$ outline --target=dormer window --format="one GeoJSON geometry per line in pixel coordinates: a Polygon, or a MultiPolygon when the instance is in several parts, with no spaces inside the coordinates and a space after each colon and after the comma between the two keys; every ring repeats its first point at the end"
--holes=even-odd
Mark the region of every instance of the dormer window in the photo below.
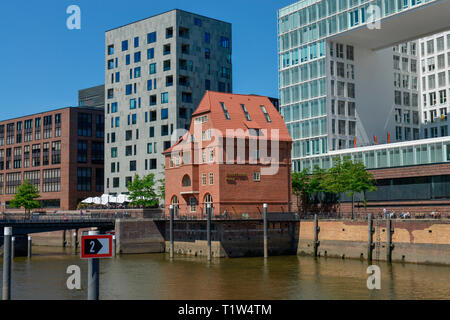
{"type": "Polygon", "coordinates": [[[231,120],[231,119],[229,115],[228,111],[224,103],[222,102],[220,103],[225,116],[227,120],[231,120]]]}
{"type": "Polygon", "coordinates": [[[264,114],[267,122],[270,123],[271,121],[269,114],[268,114],[266,109],[265,106],[260,106],[262,111],[264,114]]]}
{"type": "Polygon", "coordinates": [[[251,119],[247,110],[244,104],[241,104],[241,107],[244,113],[247,120],[247,121],[251,121],[251,119]]]}

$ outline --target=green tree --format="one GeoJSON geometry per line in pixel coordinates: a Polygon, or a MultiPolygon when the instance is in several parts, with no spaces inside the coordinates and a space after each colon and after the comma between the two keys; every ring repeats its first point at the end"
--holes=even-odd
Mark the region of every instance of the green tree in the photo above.
{"type": "Polygon", "coordinates": [[[301,207],[305,213],[307,209],[308,200],[309,196],[309,189],[310,177],[308,169],[305,169],[300,172],[292,172],[292,189],[294,194],[297,198],[297,206],[299,209],[299,211],[301,207]]]}
{"type": "Polygon", "coordinates": [[[313,170],[312,174],[311,175],[309,186],[309,193],[310,195],[314,195],[316,199],[320,206],[320,211],[324,210],[323,209],[323,195],[325,191],[326,193],[326,188],[324,183],[327,175],[327,170],[323,169],[316,165],[313,170]]]}
{"type": "Polygon", "coordinates": [[[327,193],[333,193],[338,196],[339,217],[341,214],[341,195],[349,190],[351,161],[347,159],[342,160],[340,157],[334,160],[334,166],[329,169],[323,181],[323,185],[327,193]]]}
{"type": "Polygon", "coordinates": [[[356,162],[352,164],[350,174],[351,179],[350,182],[348,194],[352,196],[352,220],[354,217],[354,193],[363,193],[364,197],[364,208],[366,209],[367,202],[366,197],[367,192],[372,192],[377,190],[377,187],[375,185],[376,181],[372,173],[368,172],[366,168],[362,162],[356,162]]]}
{"type": "Polygon", "coordinates": [[[162,199],[165,199],[165,179],[162,179],[158,180],[158,182],[159,184],[157,189],[158,189],[157,195],[162,199]]]}
{"type": "Polygon", "coordinates": [[[136,174],[133,181],[129,183],[127,187],[129,192],[129,197],[131,202],[136,205],[146,207],[153,207],[157,206],[159,202],[157,192],[156,194],[155,187],[154,174],[150,174],[141,178],[136,174]]]}
{"type": "Polygon", "coordinates": [[[25,214],[29,214],[32,209],[41,207],[40,203],[37,200],[40,196],[38,189],[27,180],[25,180],[22,185],[18,188],[17,192],[13,200],[10,201],[10,206],[14,208],[25,208],[25,214]]]}

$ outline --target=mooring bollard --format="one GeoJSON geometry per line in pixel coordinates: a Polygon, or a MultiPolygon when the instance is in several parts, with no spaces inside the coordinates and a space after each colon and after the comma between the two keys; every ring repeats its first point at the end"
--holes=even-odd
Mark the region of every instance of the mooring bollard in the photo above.
{"type": "Polygon", "coordinates": [[[318,221],[318,216],[316,213],[314,216],[314,257],[317,257],[318,255],[318,247],[320,246],[320,242],[318,238],[319,236],[320,229],[318,221]]]}
{"type": "Polygon", "coordinates": [[[368,218],[368,252],[367,254],[369,263],[370,261],[371,263],[373,258],[372,256],[374,247],[373,240],[373,234],[375,230],[373,228],[373,217],[372,213],[369,213],[368,218]]]}
{"type": "Polygon", "coordinates": [[[112,237],[112,253],[113,257],[116,257],[116,237],[114,234],[112,237]]]}
{"type": "Polygon", "coordinates": [[[63,248],[65,248],[67,243],[66,240],[66,230],[63,230],[63,237],[62,244],[63,248]]]}
{"type": "Polygon", "coordinates": [[[394,245],[393,247],[392,240],[392,235],[394,232],[392,225],[392,221],[388,215],[386,224],[387,224],[386,228],[387,234],[387,240],[386,247],[387,261],[390,262],[392,261],[392,252],[394,245]]]}
{"type": "Polygon", "coordinates": [[[12,235],[11,242],[11,259],[14,260],[15,256],[15,242],[16,238],[13,236],[12,235]]]}
{"type": "MultiPolygon", "coordinates": [[[[88,260],[88,300],[99,300],[99,258],[91,258],[89,259],[88,260]]],[[[97,235],[100,233],[97,231],[89,231],[88,235],[90,236],[97,235]]]]}
{"type": "Polygon", "coordinates": [[[31,258],[32,254],[32,237],[30,236],[28,236],[28,246],[27,257],[30,258],[31,258]]]}
{"type": "Polygon", "coordinates": [[[10,300],[11,296],[11,271],[12,257],[11,253],[12,239],[11,240],[12,234],[12,227],[4,227],[4,237],[3,260],[3,275],[2,298],[4,300],[10,300]]]}
{"type": "Polygon", "coordinates": [[[264,244],[264,258],[268,258],[268,229],[267,212],[268,204],[264,203],[263,206],[263,234],[264,240],[263,238],[264,244]]]}
{"type": "Polygon", "coordinates": [[[77,254],[78,240],[78,229],[75,229],[77,230],[73,233],[74,245],[73,243],[74,250],[74,252],[75,256],[77,254]]]}
{"type": "Polygon", "coordinates": [[[170,215],[170,223],[169,228],[170,228],[169,232],[170,242],[170,258],[173,259],[174,257],[174,209],[173,205],[170,205],[169,211],[170,215]]]}
{"type": "Polygon", "coordinates": [[[208,261],[211,261],[212,257],[211,244],[211,204],[207,204],[207,242],[208,250],[207,248],[208,261]]]}

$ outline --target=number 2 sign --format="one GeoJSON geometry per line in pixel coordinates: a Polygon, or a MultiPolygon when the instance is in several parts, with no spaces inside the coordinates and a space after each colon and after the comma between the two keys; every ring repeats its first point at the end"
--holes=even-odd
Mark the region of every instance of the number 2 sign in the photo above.
{"type": "Polygon", "coordinates": [[[92,236],[81,236],[81,259],[96,258],[105,258],[112,257],[112,235],[96,235],[92,236]]]}

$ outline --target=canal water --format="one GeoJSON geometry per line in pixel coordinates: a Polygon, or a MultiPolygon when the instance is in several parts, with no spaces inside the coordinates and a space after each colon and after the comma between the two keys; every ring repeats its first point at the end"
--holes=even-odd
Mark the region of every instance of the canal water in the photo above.
{"type": "MultiPolygon", "coordinates": [[[[205,258],[178,256],[172,262],[167,254],[152,254],[150,255],[126,255],[100,261],[100,299],[139,299],[153,300],[254,299],[258,300],[275,299],[450,299],[450,267],[407,264],[379,264],[381,271],[381,290],[367,290],[367,262],[326,258],[315,259],[311,257],[289,256],[271,257],[266,261],[262,258],[219,259],[208,263],[205,258]]],[[[47,299],[51,300],[70,299],[82,300],[87,298],[87,260],[82,260],[69,249],[42,247],[33,247],[33,259],[17,258],[13,261],[12,274],[12,299],[47,299]],[[68,290],[66,284],[69,275],[65,272],[70,265],[77,265],[81,268],[82,290],[68,290]]]]}

